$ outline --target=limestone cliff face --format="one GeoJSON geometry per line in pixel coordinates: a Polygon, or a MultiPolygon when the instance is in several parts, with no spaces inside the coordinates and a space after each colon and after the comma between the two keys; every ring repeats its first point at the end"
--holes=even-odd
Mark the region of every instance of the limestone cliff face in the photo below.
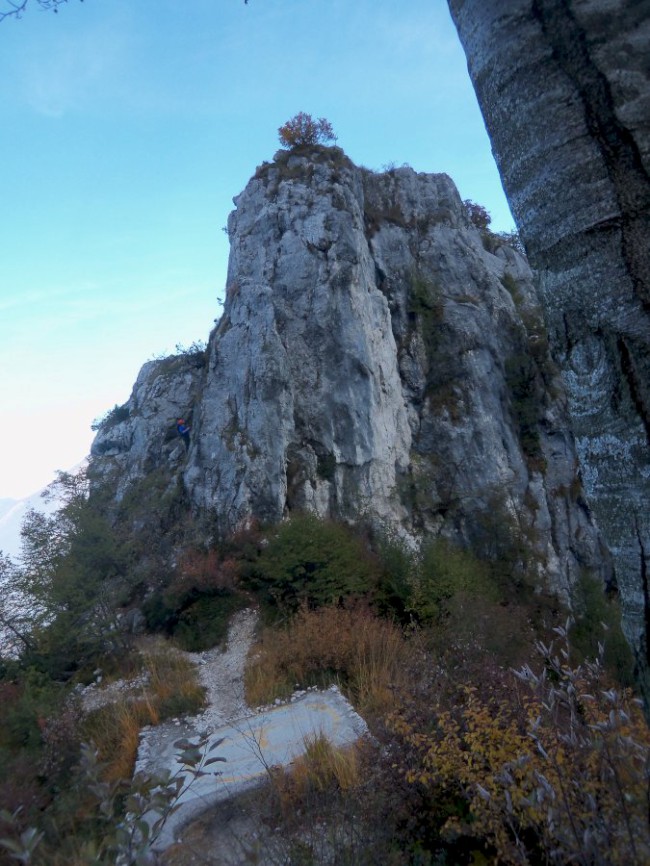
{"type": "Polygon", "coordinates": [[[627,632],[650,665],[650,595],[647,587],[650,562],[650,85],[650,2],[646,0],[450,0],[449,5],[456,23],[508,197],[532,263],[539,275],[555,359],[563,371],[586,491],[615,558],[627,632]]]}
{"type": "Polygon", "coordinates": [[[162,472],[171,484],[182,470],[186,459],[185,446],[175,430],[178,417],[191,416],[191,407],[199,400],[204,378],[205,358],[203,353],[195,352],[145,363],[141,369],[128,402],[117,410],[112,410],[101,425],[91,449],[90,478],[109,486],[116,500],[121,501],[134,482],[139,481],[153,472],[162,472]]]}
{"type": "Polygon", "coordinates": [[[274,522],[299,507],[350,520],[365,517],[413,538],[440,532],[489,553],[495,545],[524,539],[520,554],[543,580],[564,592],[582,568],[606,571],[602,546],[582,494],[560,376],[549,356],[540,306],[525,258],[471,226],[455,186],[446,175],[424,175],[405,168],[377,174],[355,167],[337,147],[278,153],[273,163],[263,165],[238,199],[228,222],[231,248],[224,313],[210,338],[203,368],[193,356],[145,364],[124,412],[129,416],[99,434],[93,447],[94,471],[115,482],[118,498],[133,479],[155,469],[180,474],[195,509],[213,514],[224,531],[253,516],[274,522]],[[193,412],[190,454],[174,436],[173,419],[193,412]]]}

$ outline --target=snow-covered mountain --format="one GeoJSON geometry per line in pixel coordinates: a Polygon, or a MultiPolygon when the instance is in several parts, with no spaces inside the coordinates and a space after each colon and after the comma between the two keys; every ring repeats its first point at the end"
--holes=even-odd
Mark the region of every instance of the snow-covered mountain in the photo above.
{"type": "MultiPolygon", "coordinates": [[[[21,540],[20,533],[25,516],[30,509],[51,515],[58,509],[60,502],[56,497],[48,500],[44,499],[43,495],[48,485],[26,497],[18,500],[7,498],[0,498],[0,551],[13,559],[17,559],[21,551],[21,540]]],[[[73,475],[86,464],[85,458],[68,471],[73,475]]]]}
{"type": "Polygon", "coordinates": [[[14,559],[19,556],[21,549],[21,542],[20,533],[24,518],[28,511],[32,509],[49,514],[57,510],[59,502],[55,501],[47,501],[41,497],[46,487],[20,500],[0,499],[0,551],[14,559]]]}

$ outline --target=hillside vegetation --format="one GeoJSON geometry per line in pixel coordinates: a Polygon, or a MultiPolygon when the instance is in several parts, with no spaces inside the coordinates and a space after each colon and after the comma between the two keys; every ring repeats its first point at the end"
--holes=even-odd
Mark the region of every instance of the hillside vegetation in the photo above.
{"type": "MultiPolygon", "coordinates": [[[[278,863],[478,864],[645,864],[650,856],[647,804],[650,760],[650,736],[632,687],[629,654],[618,627],[619,609],[586,578],[576,588],[571,607],[533,587],[522,558],[513,556],[515,537],[482,559],[438,537],[414,553],[397,538],[359,524],[356,528],[298,513],[278,526],[253,526],[206,544],[211,528],[190,513],[179,490],[152,499],[147,490],[114,507],[79,476],[60,476],[65,505],[53,518],[30,514],[24,528],[24,558],[20,567],[1,561],[8,588],[0,614],[6,637],[0,671],[1,863],[66,864],[155,863],[141,817],[150,808],[164,816],[180,786],[201,770],[202,749],[186,747],[187,779],[131,778],[140,726],[197,709],[203,698],[191,668],[175,648],[206,648],[225,638],[228,616],[242,605],[259,605],[264,622],[245,674],[248,703],[259,706],[290,695],[296,687],[337,683],[369,724],[374,738],[349,752],[338,752],[317,738],[291,770],[271,774],[269,797],[250,796],[249,808],[280,840],[278,863]],[[136,690],[94,711],[83,710],[80,688],[102,676],[103,681],[136,679],[136,690]]],[[[205,862],[220,863],[218,851],[205,862]]]]}

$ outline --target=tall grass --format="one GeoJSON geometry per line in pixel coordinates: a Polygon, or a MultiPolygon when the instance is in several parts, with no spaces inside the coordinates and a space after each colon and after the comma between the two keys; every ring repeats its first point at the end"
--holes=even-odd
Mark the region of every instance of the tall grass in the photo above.
{"type": "Polygon", "coordinates": [[[290,767],[273,774],[273,791],[283,814],[289,814],[294,810],[305,807],[313,797],[317,798],[324,794],[331,794],[335,791],[351,792],[361,784],[361,770],[358,746],[334,747],[324,734],[318,734],[305,738],[305,753],[295,760],[290,767]]]}
{"type": "Polygon", "coordinates": [[[286,697],[298,687],[323,686],[334,682],[340,685],[362,714],[379,714],[392,707],[396,687],[402,685],[407,674],[410,648],[400,629],[389,621],[380,619],[366,607],[356,606],[352,608],[326,607],[313,610],[302,608],[291,623],[283,629],[266,629],[255,648],[245,674],[246,698],[252,706],[268,703],[279,697],[286,697]]]}

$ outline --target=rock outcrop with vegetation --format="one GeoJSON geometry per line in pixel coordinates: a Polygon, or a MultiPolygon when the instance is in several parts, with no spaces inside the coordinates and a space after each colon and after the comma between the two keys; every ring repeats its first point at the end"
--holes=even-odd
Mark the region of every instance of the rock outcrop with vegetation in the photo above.
{"type": "Polygon", "coordinates": [[[112,483],[118,500],[133,482],[160,471],[172,482],[179,477],[195,510],[213,517],[221,531],[231,531],[251,517],[273,522],[296,510],[382,526],[408,539],[442,535],[487,557],[502,557],[564,594],[584,568],[607,578],[607,558],[583,496],[560,376],[550,357],[541,309],[526,259],[497,236],[476,226],[447,175],[425,175],[404,167],[379,174],[354,166],[341,150],[317,145],[279,152],[272,163],[263,163],[240,196],[227,224],[231,245],[224,312],[210,338],[205,356],[194,352],[145,365],[120,418],[100,430],[93,446],[92,474],[112,483]],[[178,415],[191,416],[191,438],[188,456],[173,426],[178,415]]]}
{"type": "Polygon", "coordinates": [[[419,175],[407,168],[377,174],[355,167],[338,148],[299,146],[261,167],[237,201],[228,225],[232,245],[225,310],[206,347],[196,345],[144,366],[129,401],[100,419],[89,470],[60,475],[54,491],[62,505],[54,515],[28,514],[19,563],[0,555],[0,639],[10,637],[0,651],[0,766],[0,866],[19,860],[37,866],[85,864],[297,862],[366,864],[587,862],[596,866],[644,866],[648,861],[648,728],[633,690],[631,654],[620,629],[618,604],[603,592],[609,560],[582,493],[561,379],[549,354],[540,307],[526,259],[490,229],[485,210],[461,199],[446,175],[419,175]],[[301,739],[291,767],[280,767],[261,722],[293,719],[285,709],[234,725],[265,770],[257,786],[226,802],[215,802],[215,765],[227,790],[236,758],[217,730],[214,744],[203,723],[229,713],[229,702],[213,702],[201,720],[199,740],[175,739],[187,717],[214,698],[217,683],[233,686],[235,646],[221,653],[230,618],[241,608],[259,608],[260,626],[230,707],[274,705],[308,689],[336,686],[365,721],[371,736],[339,747],[333,735],[301,739]],[[170,848],[169,817],[193,787],[203,812],[170,848]],[[133,773],[142,736],[157,754],[170,739],[178,753],[172,768],[133,773]],[[201,677],[180,649],[204,653],[201,677]]]}

